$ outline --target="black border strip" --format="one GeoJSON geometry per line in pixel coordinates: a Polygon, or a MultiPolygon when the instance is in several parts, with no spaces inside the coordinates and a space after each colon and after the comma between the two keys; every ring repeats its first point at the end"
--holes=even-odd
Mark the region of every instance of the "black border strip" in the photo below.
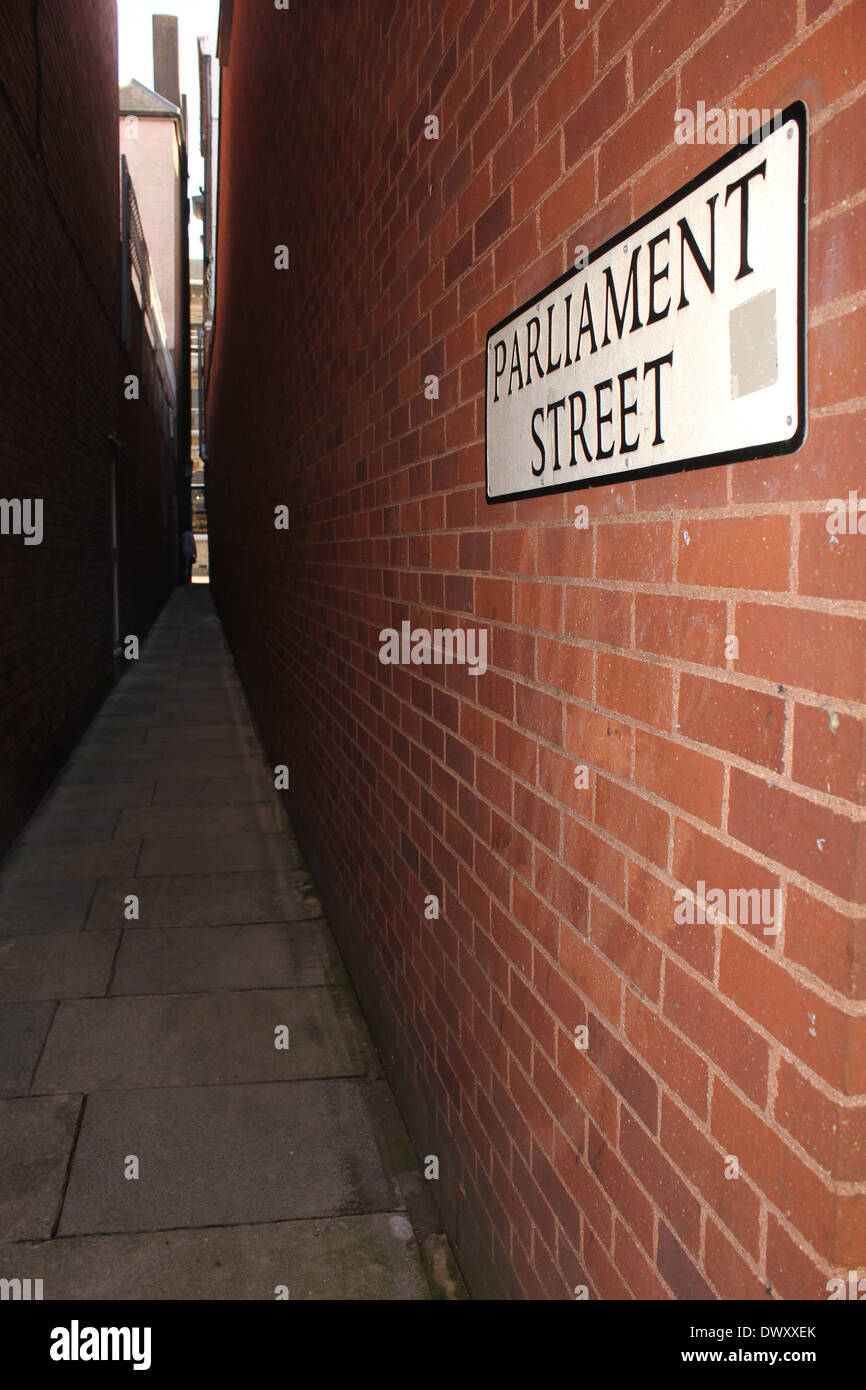
{"type": "Polygon", "coordinates": [[[581,268],[572,267],[531,297],[488,330],[485,340],[485,497],[488,505],[549,495],[611,483],[656,476],[743,460],[777,456],[795,452],[803,446],[807,432],[806,362],[807,179],[808,106],[799,99],[783,109],[780,122],[773,119],[754,136],[729,149],[717,160],[646,213],[599,246],[581,268]],[[798,337],[797,349],[798,405],[798,426],[794,435],[788,440],[691,458],[564,482],[548,487],[490,496],[488,460],[488,356],[490,339],[508,324],[574,277],[583,273],[587,267],[746,154],[755,150],[766,138],[791,120],[797,124],[800,136],[798,160],[798,277],[797,300],[798,337]]]}

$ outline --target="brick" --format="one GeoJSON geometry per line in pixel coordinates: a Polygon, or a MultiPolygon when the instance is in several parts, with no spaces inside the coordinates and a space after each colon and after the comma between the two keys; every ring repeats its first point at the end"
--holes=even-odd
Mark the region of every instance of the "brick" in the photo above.
{"type": "Polygon", "coordinates": [[[672,578],[671,523],[664,522],[623,527],[602,525],[598,527],[596,577],[644,583],[666,583],[672,578]]]}
{"type": "Polygon", "coordinates": [[[606,645],[622,647],[630,643],[632,597],[625,592],[586,587],[567,588],[565,596],[564,633],[569,636],[606,645]]]}
{"type": "Polygon", "coordinates": [[[675,1169],[640,1124],[627,1111],[623,1111],[621,1119],[620,1150],[621,1156],[684,1243],[693,1252],[697,1251],[700,1238],[700,1204],[687,1187],[675,1169]]]}
{"type": "Polygon", "coordinates": [[[586,701],[592,698],[592,652],[575,644],[540,636],[536,645],[536,673],[539,683],[556,687],[564,696],[572,696],[586,701]]]}
{"type": "Polygon", "coordinates": [[[720,825],[724,776],[721,763],[674,742],[638,729],[635,733],[635,782],[659,797],[714,825],[720,825]]]}
{"type": "MultiPolygon", "coordinates": [[[[862,544],[866,531],[866,512],[860,518],[864,532],[839,534],[827,532],[831,516],[825,512],[817,515],[805,515],[801,517],[798,559],[798,589],[800,593],[817,597],[859,600],[866,591],[866,547],[862,544]]],[[[848,508],[848,496],[842,499],[848,508]]]]}
{"type": "Polygon", "coordinates": [[[657,1083],[644,1066],[618,1038],[595,1017],[591,1017],[588,1024],[589,1033],[588,1060],[606,1076],[611,1084],[651,1131],[657,1130],[659,1101],[657,1083]]]}
{"type": "Polygon", "coordinates": [[[706,1227],[705,1248],[705,1272],[708,1280],[722,1299],[732,1300],[766,1301],[770,1298],[769,1292],[744,1258],[714,1220],[708,1219],[706,1227]]]}
{"type": "Polygon", "coordinates": [[[625,858],[622,852],[607,843],[589,825],[565,815],[563,829],[563,854],[570,868],[579,874],[593,886],[619,902],[624,902],[625,890],[625,858]]]}
{"type": "Polygon", "coordinates": [[[625,1033],[635,1050],[665,1085],[682,1098],[692,1111],[702,1119],[706,1119],[708,1107],[708,1066],[690,1046],[674,1032],[656,1012],[648,1006],[629,988],[625,997],[625,1033]]]}
{"type": "Polygon", "coordinates": [[[538,93],[546,84],[551,74],[559,65],[561,54],[559,26],[553,23],[540,35],[511,81],[512,107],[515,119],[528,104],[537,100],[538,93]]]}
{"type": "Polygon", "coordinates": [[[768,786],[765,781],[738,769],[731,769],[728,827],[731,836],[770,858],[784,864],[843,898],[857,900],[863,893],[863,826],[777,786],[768,786]]]}
{"type": "Polygon", "coordinates": [[[727,930],[723,935],[720,957],[719,984],[721,991],[785,1045],[808,1066],[830,1084],[850,1094],[866,1089],[866,1062],[859,1060],[866,1035],[866,1020],[846,1013],[790,975],[782,961],[739,937],[735,931],[727,930]]]}
{"type": "Polygon", "coordinates": [[[794,714],[794,742],[792,774],[794,780],[835,797],[848,800],[857,805],[866,804],[866,781],[863,770],[866,766],[866,726],[863,721],[838,711],[809,705],[796,704],[794,714]]]}
{"type": "Polygon", "coordinates": [[[593,895],[590,906],[590,941],[620,969],[626,979],[651,1000],[658,1002],[661,976],[661,954],[657,946],[629,922],[627,918],[593,895]]]}
{"type": "Polygon", "coordinates": [[[591,1230],[586,1230],[584,1236],[584,1248],[587,1273],[590,1281],[590,1287],[597,1290],[599,1297],[606,1300],[622,1300],[628,1298],[628,1289],[601,1243],[591,1230]]]}
{"type": "Polygon", "coordinates": [[[475,256],[480,257],[507,231],[511,223],[511,191],[510,186],[494,200],[475,224],[475,256]]]}
{"type": "Polygon", "coordinates": [[[552,240],[569,236],[595,204],[595,178],[592,158],[587,158],[569,172],[565,178],[549,196],[540,202],[540,219],[541,245],[546,247],[552,240]]]}
{"type": "Polygon", "coordinates": [[[655,664],[611,653],[599,653],[597,660],[597,698],[599,705],[661,728],[670,728],[672,716],[673,694],[673,678],[670,670],[655,664]]]}
{"type": "Polygon", "coordinates": [[[562,591],[559,585],[525,582],[517,586],[515,620],[519,625],[538,629],[558,631],[561,627],[562,591]]]}
{"type": "Polygon", "coordinates": [[[833,1099],[815,1085],[783,1056],[779,1065],[774,1117],[831,1177],[842,1181],[857,1182],[861,1180],[866,1149],[866,1104],[847,1106],[833,1099]]]}
{"type": "Polygon", "coordinates": [[[566,121],[564,127],[565,149],[565,164],[567,170],[577,164],[601,138],[605,132],[625,110],[627,102],[625,61],[621,60],[582,100],[575,111],[566,121]]]}
{"type": "Polygon", "coordinates": [[[586,1157],[604,1192],[624,1218],[633,1233],[648,1252],[652,1249],[654,1224],[651,1204],[641,1191],[602,1134],[590,1122],[586,1157]]]}
{"type": "Polygon", "coordinates": [[[555,697],[540,691],[520,685],[517,689],[517,703],[516,712],[517,722],[523,727],[543,738],[558,745],[562,743],[563,710],[561,701],[555,697]]]}
{"type": "Polygon", "coordinates": [[[827,1272],[817,1264],[812,1255],[804,1248],[804,1241],[794,1239],[773,1212],[768,1217],[767,1254],[766,1261],[768,1284],[783,1299],[827,1300],[827,1272]]]}
{"type": "Polygon", "coordinates": [[[712,1113],[712,1132],[719,1141],[739,1157],[741,1170],[762,1190],[781,1215],[795,1226],[812,1245],[826,1251],[831,1260],[856,1261],[862,1251],[863,1230],[866,1223],[866,1198],[856,1195],[841,1199],[837,1205],[830,1189],[817,1173],[793,1152],[762,1118],[741,1102],[721,1081],[714,1090],[712,1113]]]}
{"type": "Polygon", "coordinates": [[[862,487],[861,459],[866,445],[866,422],[857,411],[845,414],[811,419],[805,444],[799,452],[777,460],[767,459],[739,462],[731,471],[731,483],[734,500],[738,502],[759,502],[818,501],[825,507],[828,498],[835,497],[847,499],[849,491],[862,487]]]}
{"type": "MultiPolygon", "coordinates": [[[[591,1171],[588,1165],[577,1155],[561,1133],[556,1132],[554,1148],[554,1159],[557,1181],[551,1190],[574,1194],[578,1206],[585,1219],[608,1248],[612,1242],[612,1209],[604,1190],[591,1171]]],[[[544,1165],[540,1160],[537,1150],[534,1156],[533,1168],[543,1169],[544,1165]]]]}
{"type": "Polygon", "coordinates": [[[593,45],[591,34],[579,44],[551,76],[551,80],[539,96],[538,105],[539,139],[543,139],[552,131],[557,130],[576,105],[581,101],[592,85],[593,79],[593,45]]]}
{"type": "Polygon", "coordinates": [[[866,97],[862,97],[826,122],[811,139],[810,205],[814,212],[822,212],[847,200],[866,186],[866,97]],[[836,156],[841,148],[847,153],[844,160],[836,156]]]}
{"type": "MultiPolygon", "coordinates": [[[[609,716],[581,706],[569,704],[567,708],[565,745],[569,752],[573,754],[577,764],[586,763],[602,769],[622,778],[629,778],[631,770],[633,732],[629,726],[609,716]]],[[[576,792],[576,807],[581,806],[580,793],[576,792]]]]}
{"type": "Polygon", "coordinates": [[[574,926],[585,924],[587,900],[587,889],[575,875],[547,855],[536,851],[533,886],[540,895],[563,915],[565,921],[574,926]]]}
{"type": "Polygon", "coordinates": [[[723,9],[723,0],[683,0],[680,4],[664,6],[633,45],[633,61],[635,92],[641,96],[697,39],[711,27],[723,9]]]}
{"type": "Polygon", "coordinates": [[[644,1254],[622,1221],[618,1219],[615,1224],[614,1247],[615,1260],[634,1298],[642,1300],[661,1300],[670,1299],[672,1295],[669,1289],[660,1278],[652,1263],[644,1254]]]}
{"type": "Polygon", "coordinates": [[[635,646],[644,651],[698,664],[719,667],[725,664],[726,617],[724,603],[683,598],[673,595],[637,594],[635,602],[635,646]]]}
{"type": "Polygon", "coordinates": [[[838,318],[828,319],[810,331],[809,360],[815,363],[811,392],[811,405],[816,406],[827,406],[844,402],[862,396],[866,390],[866,359],[863,354],[866,347],[866,306],[844,311],[838,318]]]}
{"type": "Polygon", "coordinates": [[[595,813],[598,826],[620,842],[630,846],[638,855],[661,866],[666,863],[670,828],[669,815],[641,797],[599,775],[596,787],[596,802],[595,813]]]}
{"type": "Polygon", "coordinates": [[[617,1138],[619,1102],[618,1097],[603,1075],[587,1059],[586,1054],[574,1047],[573,1024],[567,1024],[568,1031],[559,1031],[557,1042],[557,1063],[561,1074],[579,1103],[584,1106],[591,1115],[594,1123],[609,1140],[615,1143],[617,1138]]]}
{"type": "Polygon", "coordinates": [[[704,985],[693,979],[672,962],[668,962],[665,969],[664,1002],[663,1012],[666,1018],[691,1040],[716,1066],[756,1102],[762,1103],[766,1099],[769,1058],[769,1050],[765,1041],[704,985]]]}
{"type": "Polygon", "coordinates": [[[738,672],[846,699],[862,700],[866,691],[866,625],[856,618],[810,611],[742,603],[737,610],[736,631],[739,642],[738,672]]]}
{"type": "Polygon", "coordinates": [[[656,473],[634,482],[636,512],[668,509],[693,511],[705,507],[724,507],[727,500],[727,470],[724,466],[668,473],[656,473]]]}
{"type": "Polygon", "coordinates": [[[840,993],[852,999],[866,999],[866,919],[862,914],[848,917],[792,884],[787,887],[784,915],[785,921],[785,951],[788,958],[801,965],[840,993]]]}
{"type": "MultiPolygon", "coordinates": [[[[509,997],[513,1008],[536,1042],[540,1044],[549,1055],[553,1055],[555,1048],[555,1023],[551,1016],[517,973],[513,969],[510,973],[509,997]]],[[[522,1097],[518,1097],[521,1114],[530,1118],[537,1103],[528,1089],[522,1097]]],[[[540,1133],[540,1121],[537,1117],[534,1127],[535,1134],[540,1133]]]]}
{"type": "Polygon", "coordinates": [[[685,672],[680,677],[677,725],[680,733],[686,737],[729,752],[778,772],[782,770],[785,724],[785,702],[774,696],[685,672]]]}
{"type": "Polygon", "coordinates": [[[756,1260],[759,1252],[760,1199],[744,1178],[725,1178],[727,1155],[703,1133],[675,1103],[665,1096],[662,1103],[661,1144],[686,1179],[703,1194],[711,1209],[734,1236],[742,1248],[756,1260]]]}
{"type": "Polygon", "coordinates": [[[500,90],[509,79],[529,49],[532,42],[533,30],[533,11],[531,5],[527,5],[522,10],[503,41],[498,48],[492,63],[491,73],[493,89],[500,90]]]}
{"type": "Polygon", "coordinates": [[[602,72],[624,47],[629,47],[635,35],[645,24],[649,16],[648,7],[639,0],[621,0],[621,2],[606,9],[598,26],[599,40],[599,67],[602,72]]]}
{"type": "Polygon", "coordinates": [[[772,515],[761,517],[738,517],[699,521],[689,520],[678,527],[677,581],[682,584],[738,589],[787,590],[789,585],[791,524],[787,516],[772,515]]]}
{"type": "Polygon", "coordinates": [[[813,115],[836,101],[853,87],[850,54],[856,51],[862,32],[863,20],[861,0],[842,7],[825,24],[804,35],[799,43],[776,62],[768,65],[763,74],[738,96],[738,105],[776,105],[783,107],[798,96],[806,100],[813,115]]]}
{"type": "Polygon", "coordinates": [[[558,807],[534,794],[524,787],[517,785],[514,789],[514,820],[526,830],[533,840],[540,842],[554,852],[558,851],[560,838],[560,812],[558,807]]]}
{"type": "Polygon", "coordinates": [[[513,215],[516,220],[529,211],[534,211],[546,193],[558,180],[561,170],[561,158],[560,141],[558,136],[552,136],[513,178],[513,215]]]}
{"type": "Polygon", "coordinates": [[[617,189],[623,182],[649,162],[667,147],[673,135],[677,105],[675,80],[671,79],[638,106],[625,122],[602,144],[599,159],[599,195],[603,198],[617,189]]]}
{"type": "MultiPolygon", "coordinates": [[[[762,941],[769,939],[763,928],[771,923],[756,918],[771,915],[763,911],[765,906],[772,911],[773,925],[777,925],[775,912],[776,900],[773,895],[779,888],[779,876],[758,865],[737,850],[724,844],[702,831],[682,821],[675,824],[674,840],[673,873],[690,892],[697,893],[697,885],[703,881],[707,891],[720,888],[728,898],[732,890],[758,891],[762,896],[760,902],[753,898],[746,904],[750,921],[740,923],[744,930],[750,931],[762,941]]],[[[706,932],[706,926],[695,928],[706,932]]]]}
{"type": "Polygon", "coordinates": [[[714,1296],[712,1290],[703,1278],[695,1264],[684,1251],[663,1222],[660,1222],[657,1261],[659,1270],[671,1288],[677,1298],[692,1300],[712,1300],[714,1296]]]}
{"type": "MultiPolygon", "coordinates": [[[[607,964],[596,951],[588,946],[581,935],[572,929],[563,928],[561,932],[559,960],[565,974],[584,998],[588,1000],[614,1024],[618,1024],[621,1012],[622,984],[619,974],[607,964]]],[[[591,1026],[590,1033],[590,1059],[596,1064],[592,1051],[593,1039],[591,1026]]],[[[600,1037],[607,1036],[600,1032],[600,1037]]]]}
{"type": "Polygon", "coordinates": [[[862,203],[855,207],[841,211],[830,217],[814,230],[810,239],[809,268],[809,302],[816,305],[826,305],[855,293],[862,287],[866,273],[866,253],[863,248],[866,225],[866,209],[862,203]]]}
{"type": "Polygon", "coordinates": [[[698,99],[704,99],[708,105],[714,104],[734,90],[746,75],[756,71],[794,35],[797,19],[797,0],[754,0],[748,8],[738,10],[727,23],[702,45],[682,69],[680,106],[695,109],[698,99]]]}
{"type": "Polygon", "coordinates": [[[650,932],[671,951],[678,955],[694,969],[709,979],[714,971],[715,942],[713,929],[698,925],[679,924],[674,920],[676,886],[667,884],[636,863],[630,863],[628,869],[627,901],[629,914],[645,930],[650,932]]]}

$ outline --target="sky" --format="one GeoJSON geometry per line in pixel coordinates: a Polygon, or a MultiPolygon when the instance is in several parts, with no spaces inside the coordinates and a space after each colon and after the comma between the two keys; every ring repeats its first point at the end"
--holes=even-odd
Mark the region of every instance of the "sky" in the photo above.
{"type": "MultiPolygon", "coordinates": [[[[153,88],[152,14],[175,14],[178,18],[181,92],[186,94],[188,110],[189,199],[199,193],[204,179],[203,163],[199,150],[199,102],[197,38],[212,35],[212,51],[215,51],[219,14],[219,0],[164,0],[161,4],[148,0],[117,0],[118,32],[118,82],[123,85],[135,78],[149,87],[153,88]]],[[[202,257],[201,223],[192,215],[190,221],[190,257],[197,259],[202,257]]]]}

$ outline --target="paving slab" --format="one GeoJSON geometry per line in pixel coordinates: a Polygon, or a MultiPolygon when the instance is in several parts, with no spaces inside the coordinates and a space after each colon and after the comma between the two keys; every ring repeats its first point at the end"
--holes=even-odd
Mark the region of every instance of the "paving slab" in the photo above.
{"type": "MultiPolygon", "coordinates": [[[[113,742],[81,741],[70,759],[68,766],[70,770],[80,768],[89,768],[105,764],[116,766],[122,764],[131,764],[147,755],[148,750],[142,737],[137,743],[125,739],[119,743],[113,742]]],[[[145,732],[139,729],[141,735],[145,732]]]]}
{"type": "Polygon", "coordinates": [[[173,726],[185,726],[198,721],[199,717],[205,724],[218,724],[231,723],[239,727],[248,726],[248,736],[254,736],[255,732],[248,705],[238,699],[223,702],[207,701],[184,703],[169,701],[161,702],[159,724],[169,724],[173,726]]]}
{"type": "Polygon", "coordinates": [[[234,777],[219,777],[179,780],[173,779],[156,782],[153,798],[153,806],[188,806],[231,805],[252,802],[272,802],[274,790],[272,777],[262,775],[247,775],[234,777]]]}
{"type": "Polygon", "coordinates": [[[144,839],[141,843],[141,852],[135,872],[136,877],[182,875],[213,872],[229,873],[241,871],[295,869],[301,866],[301,855],[294,838],[285,833],[246,832],[226,835],[197,835],[160,839],[144,839]]]}
{"type": "MultiPolygon", "coordinates": [[[[141,759],[131,765],[132,771],[127,773],[129,780],[150,780],[157,781],[188,778],[227,777],[242,775],[268,775],[273,785],[273,770],[260,754],[244,753],[216,757],[196,752],[188,756],[179,750],[141,759]]],[[[122,769],[113,767],[114,777],[107,780],[121,780],[122,769]]],[[[97,765],[92,765],[83,772],[94,771],[97,765]]]]}
{"type": "Polygon", "coordinates": [[[20,1002],[104,995],[107,989],[120,936],[118,931],[95,933],[73,932],[5,937],[0,940],[0,1002],[20,1002]]]}
{"type": "Polygon", "coordinates": [[[88,930],[112,929],[120,925],[126,928],[175,926],[186,927],[301,920],[322,917],[322,908],[306,870],[283,870],[275,872],[252,872],[199,874],[100,881],[96,886],[86,924],[88,930]],[[139,896],[140,917],[128,922],[124,915],[124,902],[129,895],[139,896]]]}
{"type": "Polygon", "coordinates": [[[84,925],[96,888],[96,880],[45,880],[8,882],[4,875],[0,873],[0,935],[46,932],[53,933],[80,930],[84,925]]]}
{"type": "MultiPolygon", "coordinates": [[[[347,983],[345,972],[328,925],[320,921],[218,927],[143,929],[125,932],[116,960],[110,995],[149,994],[304,987],[347,983]]],[[[99,939],[112,933],[87,933],[99,939]]]]}
{"type": "Polygon", "coordinates": [[[412,1227],[405,1214],[401,1211],[264,1224],[68,1238],[0,1247],[0,1277],[42,1278],[44,1301],[257,1300],[274,1301],[277,1286],[286,1286],[290,1301],[309,1300],[415,1301],[431,1297],[412,1227]]]}
{"type": "Polygon", "coordinates": [[[131,716],[150,715],[155,713],[157,706],[153,700],[145,700],[125,693],[124,687],[122,683],[115,690],[103,706],[100,713],[100,717],[120,713],[131,716]]]}
{"type": "Polygon", "coordinates": [[[101,808],[145,807],[151,805],[156,785],[155,781],[147,782],[122,782],[112,785],[60,785],[51,795],[45,809],[55,810],[101,808]]]}
{"type": "MultiPolygon", "coordinates": [[[[375,1065],[353,993],[340,987],[129,997],[60,1001],[31,1089],[34,1094],[154,1087],[183,1087],[298,1078],[359,1075],[375,1065]],[[275,1028],[287,1026],[289,1046],[285,1049],[275,1047],[275,1028]]],[[[12,1007],[35,1009],[42,1005],[22,1005],[12,1007]]]]}
{"type": "Polygon", "coordinates": [[[140,846],[132,841],[110,841],[67,844],[29,845],[18,844],[10,853],[3,865],[3,875],[6,882],[12,883],[30,880],[65,880],[94,879],[131,874],[135,872],[140,846]]]}
{"type": "Polygon", "coordinates": [[[118,726],[112,721],[100,716],[91,723],[87,732],[77,745],[77,755],[86,754],[91,748],[109,745],[134,745],[145,741],[146,727],[139,727],[118,726]]]}
{"type": "MultiPolygon", "coordinates": [[[[56,1095],[48,1097],[34,1097],[0,1101],[0,1245],[10,1241],[47,1239],[59,1214],[69,1159],[75,1138],[81,1102],[81,1096],[56,1095]]],[[[0,1257],[0,1277],[19,1277],[6,1268],[8,1261],[0,1257]]]]}
{"type": "MultiPolygon", "coordinates": [[[[237,710],[231,702],[193,702],[171,709],[170,702],[159,700],[148,713],[129,712],[121,706],[116,709],[105,709],[100,716],[100,721],[113,728],[144,729],[167,726],[184,727],[201,723],[211,725],[238,724],[251,726],[248,709],[237,710]],[[239,713],[244,718],[238,719],[239,713]]],[[[250,737],[250,729],[246,728],[245,735],[250,737]]]]}
{"type": "Polygon", "coordinates": [[[279,805],[272,797],[266,803],[249,805],[194,807],[154,807],[146,809],[126,809],[119,816],[114,833],[114,839],[147,840],[196,836],[236,836],[252,832],[268,834],[285,833],[286,821],[279,805]]]}
{"type": "Polygon", "coordinates": [[[92,763],[73,764],[68,766],[63,775],[63,788],[83,786],[107,786],[128,785],[135,782],[147,782],[152,786],[159,776],[163,776],[163,771],[139,774],[136,763],[92,763]]]}
{"type": "Polygon", "coordinates": [[[0,1004],[0,1100],[26,1095],[55,1010],[54,1002],[0,1004]]]}
{"type": "Polygon", "coordinates": [[[80,807],[73,809],[58,808],[49,804],[30,820],[19,839],[18,844],[46,844],[109,841],[114,835],[119,817],[119,809],[103,807],[80,807]]]}
{"type": "Polygon", "coordinates": [[[403,1204],[395,1178],[386,1171],[374,1134],[365,1081],[343,1080],[118,1092],[90,1096],[86,1103],[57,1234],[62,1235],[216,1225],[393,1210],[403,1204]],[[130,1180],[123,1175],[127,1155],[139,1158],[139,1178],[130,1180]]]}
{"type": "Polygon", "coordinates": [[[145,739],[146,743],[211,743],[216,746],[224,741],[234,740],[247,744],[256,740],[255,732],[250,724],[233,721],[215,724],[189,722],[176,725],[157,725],[148,729],[145,739]]]}

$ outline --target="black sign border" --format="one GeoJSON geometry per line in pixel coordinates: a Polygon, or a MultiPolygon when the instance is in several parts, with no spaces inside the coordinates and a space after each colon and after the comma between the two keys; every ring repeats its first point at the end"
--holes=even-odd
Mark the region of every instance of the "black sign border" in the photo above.
{"type": "Polygon", "coordinates": [[[485,498],[488,505],[546,496],[613,483],[669,474],[743,460],[780,456],[795,452],[802,447],[807,434],[806,354],[807,212],[807,152],[809,129],[809,114],[806,102],[798,100],[784,108],[780,121],[772,119],[758,133],[728,150],[717,160],[646,213],[613,236],[592,252],[584,266],[567,270],[489,329],[485,341],[485,498]],[[757,149],[769,135],[793,119],[799,128],[797,218],[798,262],[797,311],[797,351],[798,425],[795,434],[787,440],[665,463],[562,482],[546,488],[535,488],[493,496],[489,494],[488,409],[488,368],[490,339],[515,319],[568,281],[583,273],[587,267],[740,158],[757,149]]]}

